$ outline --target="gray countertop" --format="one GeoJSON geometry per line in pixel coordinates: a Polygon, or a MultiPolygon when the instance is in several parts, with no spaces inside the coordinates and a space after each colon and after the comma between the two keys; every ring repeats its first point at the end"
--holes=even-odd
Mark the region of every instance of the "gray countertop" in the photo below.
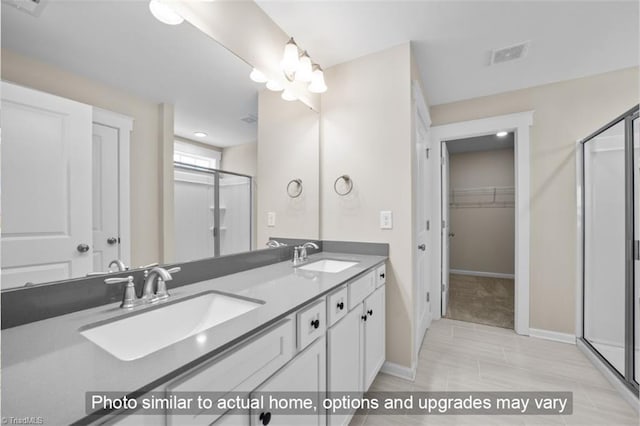
{"type": "Polygon", "coordinates": [[[265,304],[249,312],[203,332],[206,338],[192,336],[142,358],[132,361],[121,361],[82,336],[78,330],[82,327],[98,322],[117,318],[126,313],[115,304],[110,304],[16,327],[3,330],[1,335],[2,349],[2,417],[41,416],[46,424],[69,424],[85,417],[85,393],[89,391],[103,392],[112,391],[121,392],[125,395],[138,390],[156,387],[190,367],[238,342],[354,277],[386,260],[384,256],[330,253],[323,252],[310,257],[309,263],[321,259],[353,260],[359,263],[339,273],[311,272],[293,268],[290,261],[283,262],[177,288],[170,292],[172,301],[210,290],[220,291],[262,300],[265,304]]]}

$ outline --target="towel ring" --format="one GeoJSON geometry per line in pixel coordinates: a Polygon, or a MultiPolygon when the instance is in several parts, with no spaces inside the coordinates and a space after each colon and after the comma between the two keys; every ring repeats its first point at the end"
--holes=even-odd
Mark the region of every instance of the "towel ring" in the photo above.
{"type": "Polygon", "coordinates": [[[290,198],[296,198],[300,196],[302,194],[303,190],[302,180],[300,179],[292,179],[287,185],[286,189],[287,193],[290,198]],[[292,184],[296,184],[298,189],[292,190],[292,184]]]}
{"type": "Polygon", "coordinates": [[[334,190],[337,194],[341,196],[345,196],[347,195],[352,191],[353,187],[353,181],[347,174],[339,176],[335,181],[334,184],[334,190]],[[338,182],[343,179],[348,189],[344,192],[340,192],[338,189],[338,182]]]}

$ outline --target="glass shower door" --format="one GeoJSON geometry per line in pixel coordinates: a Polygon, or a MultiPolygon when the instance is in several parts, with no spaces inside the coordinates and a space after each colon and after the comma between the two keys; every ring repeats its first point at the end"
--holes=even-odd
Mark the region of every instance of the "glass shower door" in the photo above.
{"type": "Polygon", "coordinates": [[[595,350],[624,377],[625,371],[625,244],[625,122],[623,120],[584,143],[584,306],[584,337],[595,350]]]}
{"type": "MultiPolygon", "coordinates": [[[[632,376],[636,383],[640,383],[640,266],[636,256],[634,272],[634,283],[633,298],[634,306],[633,310],[634,314],[633,321],[634,328],[633,361],[634,371],[632,376]]],[[[633,120],[632,130],[634,158],[634,226],[635,240],[640,242],[640,123],[637,116],[633,120]]]]}

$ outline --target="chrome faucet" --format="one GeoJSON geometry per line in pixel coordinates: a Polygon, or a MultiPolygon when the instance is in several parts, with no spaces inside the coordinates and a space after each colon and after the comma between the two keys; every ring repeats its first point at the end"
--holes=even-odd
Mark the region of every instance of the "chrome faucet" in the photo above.
{"type": "Polygon", "coordinates": [[[318,245],[312,242],[307,242],[302,245],[294,247],[294,251],[293,266],[297,266],[307,261],[308,259],[307,249],[312,248],[319,249],[318,245]]]}
{"type": "Polygon", "coordinates": [[[275,248],[287,246],[287,244],[279,242],[280,241],[274,240],[269,240],[266,244],[267,247],[271,248],[275,248]]]}
{"type": "Polygon", "coordinates": [[[124,263],[124,262],[119,259],[115,259],[110,262],[108,266],[108,270],[111,271],[111,268],[114,264],[116,267],[116,271],[121,272],[125,271],[128,269],[124,263]]]}
{"type": "Polygon", "coordinates": [[[310,248],[319,249],[318,245],[312,242],[306,242],[308,243],[304,243],[301,247],[300,258],[301,256],[303,262],[308,260],[307,249],[310,248]]]}
{"type": "Polygon", "coordinates": [[[124,309],[131,309],[139,305],[153,303],[169,298],[165,282],[172,279],[171,274],[181,271],[181,267],[175,267],[168,270],[158,267],[156,267],[149,271],[145,271],[145,279],[142,296],[138,298],[135,291],[134,277],[132,276],[117,278],[108,278],[103,281],[107,284],[127,283],[124,289],[122,301],[120,307],[124,309]]]}
{"type": "Polygon", "coordinates": [[[178,272],[182,269],[179,267],[175,267],[168,270],[161,267],[155,267],[149,271],[145,271],[145,279],[143,287],[142,299],[151,303],[168,298],[169,296],[166,287],[166,281],[172,280],[171,274],[178,272]],[[155,291],[154,288],[154,283],[155,285],[155,291]]]}

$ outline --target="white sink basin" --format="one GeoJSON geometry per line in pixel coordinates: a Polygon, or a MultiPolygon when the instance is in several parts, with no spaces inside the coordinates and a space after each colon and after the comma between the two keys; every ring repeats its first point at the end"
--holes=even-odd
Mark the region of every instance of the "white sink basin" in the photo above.
{"type": "Polygon", "coordinates": [[[99,325],[89,327],[80,331],[82,335],[119,359],[129,361],[141,358],[163,348],[248,312],[262,305],[263,301],[248,299],[212,292],[208,292],[200,295],[149,310],[118,320],[99,325]]]}
{"type": "Polygon", "coordinates": [[[336,273],[340,272],[349,268],[357,264],[358,262],[343,261],[327,259],[323,259],[300,267],[297,269],[305,270],[321,272],[336,273]]]}

